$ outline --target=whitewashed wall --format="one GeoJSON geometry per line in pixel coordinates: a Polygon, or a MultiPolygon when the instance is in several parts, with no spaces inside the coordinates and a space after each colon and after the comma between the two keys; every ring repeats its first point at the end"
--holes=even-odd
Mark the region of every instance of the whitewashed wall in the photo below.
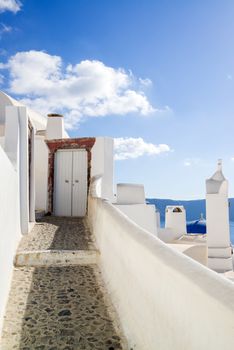
{"type": "Polygon", "coordinates": [[[100,195],[102,198],[106,198],[112,201],[113,197],[113,139],[106,137],[97,137],[94,145],[91,151],[92,155],[91,164],[91,178],[98,176],[102,178],[101,183],[101,191],[100,195]]]}
{"type": "Polygon", "coordinates": [[[19,204],[18,176],[16,171],[0,145],[0,163],[1,167],[0,174],[0,274],[1,278],[0,295],[0,328],[1,330],[5,306],[7,301],[13,269],[13,261],[16,248],[21,236],[20,229],[19,204]]]}
{"type": "Polygon", "coordinates": [[[186,256],[169,247],[157,238],[135,224],[116,208],[108,202],[98,198],[89,198],[89,223],[96,239],[97,245],[100,251],[100,264],[107,287],[111,295],[130,347],[141,350],[153,350],[157,349],[164,350],[205,350],[209,349],[218,350],[228,350],[234,348],[234,284],[186,256]]]}
{"type": "Polygon", "coordinates": [[[157,226],[157,218],[154,205],[138,204],[122,205],[114,204],[116,208],[117,208],[133,221],[141,227],[145,229],[151,233],[157,236],[158,227],[157,226]]]}
{"type": "Polygon", "coordinates": [[[48,183],[48,148],[45,142],[45,140],[44,136],[36,135],[35,140],[35,198],[36,196],[35,204],[36,210],[42,210],[47,211],[47,201],[48,189],[47,191],[48,183]]]}

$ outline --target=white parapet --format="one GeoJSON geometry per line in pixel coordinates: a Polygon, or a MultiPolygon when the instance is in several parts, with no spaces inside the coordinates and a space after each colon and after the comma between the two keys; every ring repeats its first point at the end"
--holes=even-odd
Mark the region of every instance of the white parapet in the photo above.
{"type": "Polygon", "coordinates": [[[135,184],[119,183],[121,184],[117,184],[117,204],[145,204],[145,196],[144,185],[140,184],[135,184]]]}
{"type": "Polygon", "coordinates": [[[228,192],[228,182],[225,178],[222,171],[222,163],[220,159],[218,162],[218,168],[214,175],[206,181],[206,216],[207,234],[208,256],[208,267],[218,272],[228,271],[233,269],[232,258],[232,254],[230,240],[229,215],[228,192]]]}
{"type": "Polygon", "coordinates": [[[234,345],[233,329],[234,325],[234,284],[193,259],[201,253],[193,246],[189,252],[186,246],[187,256],[166,244],[156,237],[141,228],[130,220],[112,204],[99,198],[89,198],[88,220],[98,248],[100,252],[99,263],[105,283],[113,303],[116,308],[120,322],[129,343],[129,349],[153,350],[157,349],[164,350],[181,350],[232,349],[234,345]]]}
{"type": "Polygon", "coordinates": [[[165,229],[169,229],[173,231],[173,239],[174,239],[178,238],[187,233],[186,228],[186,212],[184,207],[182,206],[168,206],[166,207],[165,220],[165,229]]]}
{"type": "Polygon", "coordinates": [[[157,236],[157,229],[158,231],[157,222],[157,216],[155,210],[155,206],[153,205],[141,204],[127,204],[129,205],[121,204],[115,204],[115,208],[116,207],[130,219],[142,228],[153,234],[157,236]]]}
{"type": "Polygon", "coordinates": [[[155,209],[155,206],[146,204],[145,197],[144,185],[140,184],[125,184],[117,184],[117,193],[115,206],[123,213],[135,223],[144,229],[153,234],[157,236],[158,226],[158,216],[155,209]]]}

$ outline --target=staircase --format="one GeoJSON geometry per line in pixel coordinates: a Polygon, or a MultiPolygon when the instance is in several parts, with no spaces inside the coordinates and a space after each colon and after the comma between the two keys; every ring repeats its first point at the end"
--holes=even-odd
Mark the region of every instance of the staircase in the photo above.
{"type": "Polygon", "coordinates": [[[98,266],[98,258],[99,254],[96,249],[85,219],[71,218],[43,217],[35,226],[31,233],[23,237],[19,245],[15,260],[12,284],[4,322],[1,347],[2,350],[14,349],[31,350],[74,350],[78,349],[91,350],[113,350],[128,349],[120,328],[114,311],[104,286],[98,266]]]}

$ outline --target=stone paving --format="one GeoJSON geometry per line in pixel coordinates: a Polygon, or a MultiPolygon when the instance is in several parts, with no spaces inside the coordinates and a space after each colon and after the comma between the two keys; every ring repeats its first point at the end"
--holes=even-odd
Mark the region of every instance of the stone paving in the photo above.
{"type": "MultiPolygon", "coordinates": [[[[101,274],[97,265],[77,265],[71,266],[24,267],[14,269],[12,284],[5,317],[3,329],[1,350],[9,350],[13,349],[26,350],[112,350],[128,349],[116,320],[116,316],[102,281],[101,274]]],[[[79,239],[71,235],[72,229],[68,221],[68,236],[73,242],[65,242],[60,235],[60,230],[67,226],[55,217],[55,225],[52,218],[43,221],[43,225],[35,227],[39,239],[44,239],[50,221],[53,228],[49,227],[49,232],[46,243],[30,240],[30,250],[34,247],[47,247],[56,246],[71,247],[78,246],[79,239]],[[59,238],[55,239],[55,230],[59,234],[59,238]],[[56,224],[59,229],[55,229],[56,224]]],[[[88,234],[79,220],[84,237],[88,234]]],[[[89,247],[89,239],[84,238],[83,244],[89,247]]],[[[21,246],[27,249],[25,238],[21,246]]],[[[36,234],[34,229],[32,236],[36,234]]]]}
{"type": "Polygon", "coordinates": [[[31,232],[23,237],[18,248],[18,251],[22,251],[43,250],[85,250],[94,249],[94,245],[88,228],[86,223],[84,219],[80,218],[74,218],[46,216],[39,220],[36,224],[31,232]]]}

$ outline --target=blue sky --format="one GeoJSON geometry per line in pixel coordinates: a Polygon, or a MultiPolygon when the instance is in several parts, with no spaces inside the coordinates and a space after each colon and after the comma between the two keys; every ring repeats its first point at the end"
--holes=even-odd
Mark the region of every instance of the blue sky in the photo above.
{"type": "Polygon", "coordinates": [[[147,196],[152,197],[183,199],[203,198],[205,194],[205,179],[214,173],[217,158],[223,158],[224,173],[230,182],[230,195],[234,197],[234,149],[233,144],[234,116],[234,1],[198,0],[194,1],[92,0],[28,0],[17,2],[13,0],[0,0],[0,59],[1,89],[44,113],[60,111],[64,113],[70,136],[110,136],[116,138],[117,157],[121,159],[115,161],[116,182],[133,182],[145,184],[147,196]]]}

